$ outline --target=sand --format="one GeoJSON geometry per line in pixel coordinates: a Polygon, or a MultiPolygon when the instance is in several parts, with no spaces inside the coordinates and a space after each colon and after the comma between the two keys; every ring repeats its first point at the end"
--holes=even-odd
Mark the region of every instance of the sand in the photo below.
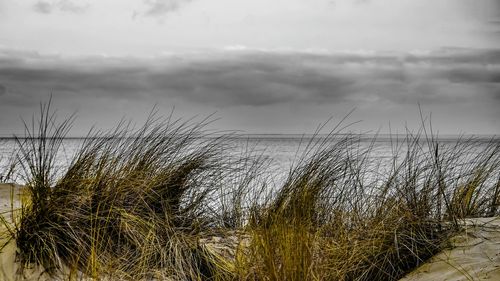
{"type": "Polygon", "coordinates": [[[15,206],[17,207],[21,206],[19,204],[20,200],[19,199],[21,194],[22,186],[17,184],[11,183],[0,183],[0,211],[5,211],[10,209],[11,205],[11,196],[13,195],[15,200],[14,201],[15,206]]]}
{"type": "MultiPolygon", "coordinates": [[[[468,219],[463,221],[464,229],[461,233],[451,238],[451,247],[440,252],[423,265],[417,268],[401,280],[408,281],[457,280],[500,280],[500,217],[494,218],[484,218],[468,219]]],[[[24,271],[24,277],[17,274],[19,267],[15,260],[17,247],[14,240],[7,240],[4,234],[0,239],[0,246],[6,244],[0,252],[0,280],[4,281],[31,280],[63,280],[67,278],[52,278],[43,273],[42,268],[35,268],[24,271]]],[[[22,187],[14,184],[0,184],[0,210],[6,219],[11,216],[7,215],[11,208],[11,195],[18,200],[22,194],[22,187]]],[[[14,207],[19,207],[19,201],[15,199],[14,207]]]]}
{"type": "MultiPolygon", "coordinates": [[[[14,240],[8,238],[8,234],[4,231],[6,230],[4,225],[0,225],[0,232],[2,232],[0,236],[0,280],[5,281],[12,281],[25,280],[29,281],[34,280],[38,280],[42,281],[47,280],[56,280],[58,279],[51,278],[44,274],[42,268],[34,268],[26,270],[22,276],[16,273],[19,271],[19,265],[16,261],[16,252],[17,248],[14,240]]],[[[5,219],[11,222],[11,210],[20,207],[20,197],[22,193],[22,186],[17,184],[0,183],[0,212],[5,219]],[[11,197],[15,200],[12,202],[11,197]]]]}
{"type": "Polygon", "coordinates": [[[484,218],[468,219],[464,221],[464,232],[451,238],[452,248],[445,250],[431,258],[428,262],[419,267],[402,279],[403,281],[446,280],[500,280],[500,217],[494,218],[484,218]]]}
{"type": "Polygon", "coordinates": [[[22,193],[22,186],[17,184],[9,183],[0,183],[0,213],[3,217],[9,221],[13,218],[11,217],[12,209],[16,209],[20,208],[20,205],[22,193]],[[15,200],[11,200],[11,198],[14,199],[15,200]]]}

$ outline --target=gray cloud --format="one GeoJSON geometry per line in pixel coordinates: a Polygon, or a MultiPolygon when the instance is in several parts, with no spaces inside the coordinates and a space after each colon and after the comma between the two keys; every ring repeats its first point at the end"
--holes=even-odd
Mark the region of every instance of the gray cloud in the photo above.
{"type": "Polygon", "coordinates": [[[146,16],[162,16],[166,14],[177,10],[184,5],[188,3],[194,1],[192,0],[144,0],[144,4],[147,6],[146,10],[142,14],[146,16]]]}
{"type": "Polygon", "coordinates": [[[49,2],[42,1],[38,1],[34,6],[34,10],[37,12],[45,14],[49,14],[52,12],[53,8],[53,4],[47,3],[49,2]]]}
{"type": "Polygon", "coordinates": [[[44,14],[50,14],[57,10],[64,12],[75,13],[77,14],[85,12],[89,8],[89,4],[79,4],[69,0],[49,1],[45,1],[41,0],[34,4],[33,8],[36,12],[44,14]]]}
{"type": "Polygon", "coordinates": [[[311,69],[302,67],[289,58],[279,58],[255,56],[251,56],[228,60],[215,60],[205,64],[195,63],[179,67],[166,73],[155,73],[150,76],[150,83],[166,90],[174,95],[194,102],[214,104],[223,106],[234,105],[240,105],[261,106],[279,103],[314,102],[320,102],[324,100],[336,101],[341,99],[350,92],[355,83],[352,77],[346,77],[332,73],[325,73],[311,69]]]}
{"type": "Polygon", "coordinates": [[[479,98],[497,100],[500,90],[500,50],[453,50],[449,49],[425,54],[327,54],[260,52],[232,52],[208,53],[202,56],[175,56],[152,59],[112,58],[91,58],[72,60],[57,57],[29,56],[22,53],[0,54],[0,82],[10,90],[2,95],[3,102],[30,102],[39,91],[58,93],[67,97],[109,98],[119,100],[158,100],[175,98],[189,103],[213,106],[217,108],[239,106],[260,107],[283,104],[332,104],[346,102],[361,104],[380,102],[399,104],[441,104],[473,101],[479,98]]]}
{"type": "Polygon", "coordinates": [[[1,84],[0,85],[0,96],[5,95],[7,91],[6,87],[1,84]]]}
{"type": "Polygon", "coordinates": [[[489,21],[489,25],[490,25],[492,30],[491,31],[491,35],[497,38],[500,38],[500,18],[499,16],[497,20],[495,20],[489,21]]]}

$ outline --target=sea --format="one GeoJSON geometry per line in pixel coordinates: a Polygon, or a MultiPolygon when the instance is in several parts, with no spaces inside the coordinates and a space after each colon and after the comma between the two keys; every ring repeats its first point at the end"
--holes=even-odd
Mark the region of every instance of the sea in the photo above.
{"type": "MultiPolygon", "coordinates": [[[[226,139],[228,151],[227,152],[234,155],[256,155],[267,160],[271,178],[279,179],[285,177],[292,167],[298,166],[303,159],[308,157],[307,151],[311,152],[321,144],[325,147],[333,145],[346,137],[345,135],[337,135],[333,136],[323,135],[267,134],[253,134],[232,136],[226,139]]],[[[373,167],[369,169],[373,174],[371,178],[388,170],[398,158],[404,157],[407,147],[404,141],[407,135],[350,135],[351,141],[351,151],[358,152],[369,150],[369,154],[367,158],[367,163],[372,163],[373,167]]],[[[458,142],[470,142],[472,137],[475,147],[461,157],[473,157],[481,152],[492,142],[500,142],[500,138],[493,136],[483,135],[481,136],[440,136],[438,142],[444,146],[452,147],[458,142]]],[[[72,158],[85,140],[81,138],[65,138],[55,161],[56,170],[62,174],[70,163],[72,158]]],[[[0,177],[16,157],[19,148],[18,143],[14,138],[0,138],[0,177]]],[[[420,141],[423,151],[426,147],[427,139],[422,137],[420,141]]],[[[22,183],[22,178],[16,178],[17,183],[22,183]]]]}

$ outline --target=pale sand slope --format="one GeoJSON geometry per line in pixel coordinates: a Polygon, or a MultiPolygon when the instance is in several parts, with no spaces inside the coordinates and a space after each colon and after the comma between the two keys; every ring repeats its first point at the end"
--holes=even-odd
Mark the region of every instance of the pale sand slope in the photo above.
{"type": "MultiPolygon", "coordinates": [[[[500,217],[494,218],[485,218],[469,219],[464,222],[464,231],[451,239],[453,248],[445,250],[435,256],[401,280],[407,281],[458,280],[500,280],[500,217]]],[[[55,279],[49,277],[40,269],[36,269],[26,270],[24,277],[17,275],[19,265],[15,262],[16,248],[15,241],[7,241],[5,237],[0,237],[0,245],[7,244],[0,253],[0,280],[5,281],[30,280],[64,280],[68,278],[55,279]]],[[[9,211],[11,207],[10,199],[12,190],[15,198],[19,199],[21,189],[20,185],[0,184],[0,211],[9,211]]],[[[19,206],[17,201],[13,206],[19,206]]],[[[206,244],[214,243],[211,241],[206,244]]]]}
{"type": "Polygon", "coordinates": [[[14,207],[19,207],[20,198],[22,186],[17,184],[9,183],[0,183],[0,212],[6,211],[10,210],[11,207],[11,203],[14,203],[14,207]],[[15,202],[11,202],[11,196],[13,196],[15,202]]]}
{"type": "Polygon", "coordinates": [[[443,251],[434,257],[429,261],[413,271],[401,280],[407,281],[458,280],[500,280],[500,217],[494,218],[486,218],[468,219],[465,221],[464,232],[452,238],[452,248],[443,251]]]}
{"type": "MultiPolygon", "coordinates": [[[[4,281],[33,280],[54,280],[46,276],[41,269],[30,269],[25,271],[24,276],[17,274],[20,265],[15,261],[17,247],[14,240],[9,240],[8,235],[4,226],[5,225],[0,225],[0,247],[3,247],[0,252],[0,280],[4,281]]],[[[20,198],[22,190],[22,186],[15,184],[10,184],[0,183],[0,212],[9,222],[11,218],[10,215],[12,208],[20,208],[20,198]],[[14,202],[10,199],[13,198],[14,202]]]]}
{"type": "Polygon", "coordinates": [[[9,221],[11,220],[12,209],[16,209],[20,208],[21,197],[22,189],[22,185],[14,184],[0,183],[0,214],[9,221]]]}

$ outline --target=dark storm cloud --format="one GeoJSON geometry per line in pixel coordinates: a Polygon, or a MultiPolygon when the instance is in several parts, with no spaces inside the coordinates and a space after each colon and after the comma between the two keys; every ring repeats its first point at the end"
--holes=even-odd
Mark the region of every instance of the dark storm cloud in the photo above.
{"type": "Polygon", "coordinates": [[[451,82],[460,83],[500,83],[500,70],[493,70],[481,68],[476,69],[476,71],[472,71],[468,68],[460,67],[461,68],[454,69],[448,72],[448,77],[451,82]]]}
{"type": "Polygon", "coordinates": [[[143,15],[148,16],[161,16],[173,11],[178,10],[181,6],[185,4],[194,1],[192,0],[144,0],[144,4],[147,6],[146,10],[143,14],[143,15]]]}
{"type": "Polygon", "coordinates": [[[7,90],[6,87],[1,84],[0,85],[0,96],[1,96],[5,94],[7,90]]]}
{"type": "Polygon", "coordinates": [[[355,85],[355,81],[350,77],[345,77],[331,73],[326,73],[304,67],[288,58],[280,58],[261,56],[248,56],[226,60],[219,59],[205,63],[195,63],[182,66],[165,73],[156,73],[150,76],[150,82],[160,88],[166,89],[172,94],[195,102],[210,103],[218,105],[247,105],[256,106],[287,102],[318,102],[327,99],[333,101],[341,99],[350,92],[349,88],[355,85]]]}
{"type": "Polygon", "coordinates": [[[36,94],[52,92],[70,97],[139,100],[148,99],[153,101],[175,98],[191,103],[218,107],[239,106],[253,106],[257,107],[281,104],[332,104],[346,102],[365,104],[376,102],[386,102],[398,104],[430,104],[468,102],[481,98],[491,99],[497,102],[500,91],[500,50],[480,50],[448,49],[437,52],[421,54],[355,54],[337,53],[329,54],[270,52],[218,52],[201,55],[169,56],[151,59],[115,58],[92,58],[73,60],[57,57],[46,57],[34,54],[14,53],[0,53],[0,81],[9,91],[0,96],[1,102],[31,102],[36,94]]]}
{"type": "Polygon", "coordinates": [[[87,4],[79,4],[75,1],[65,0],[61,0],[59,1],[39,1],[34,4],[33,8],[36,12],[44,14],[50,14],[57,10],[64,12],[75,13],[77,14],[85,12],[90,6],[87,4]]]}
{"type": "Polygon", "coordinates": [[[491,65],[496,65],[500,64],[500,49],[490,49],[492,50],[484,49],[474,50],[462,48],[445,48],[438,51],[431,52],[424,54],[411,54],[404,56],[404,61],[410,63],[425,63],[439,65],[457,65],[461,64],[480,65],[490,64],[491,65]]]}

